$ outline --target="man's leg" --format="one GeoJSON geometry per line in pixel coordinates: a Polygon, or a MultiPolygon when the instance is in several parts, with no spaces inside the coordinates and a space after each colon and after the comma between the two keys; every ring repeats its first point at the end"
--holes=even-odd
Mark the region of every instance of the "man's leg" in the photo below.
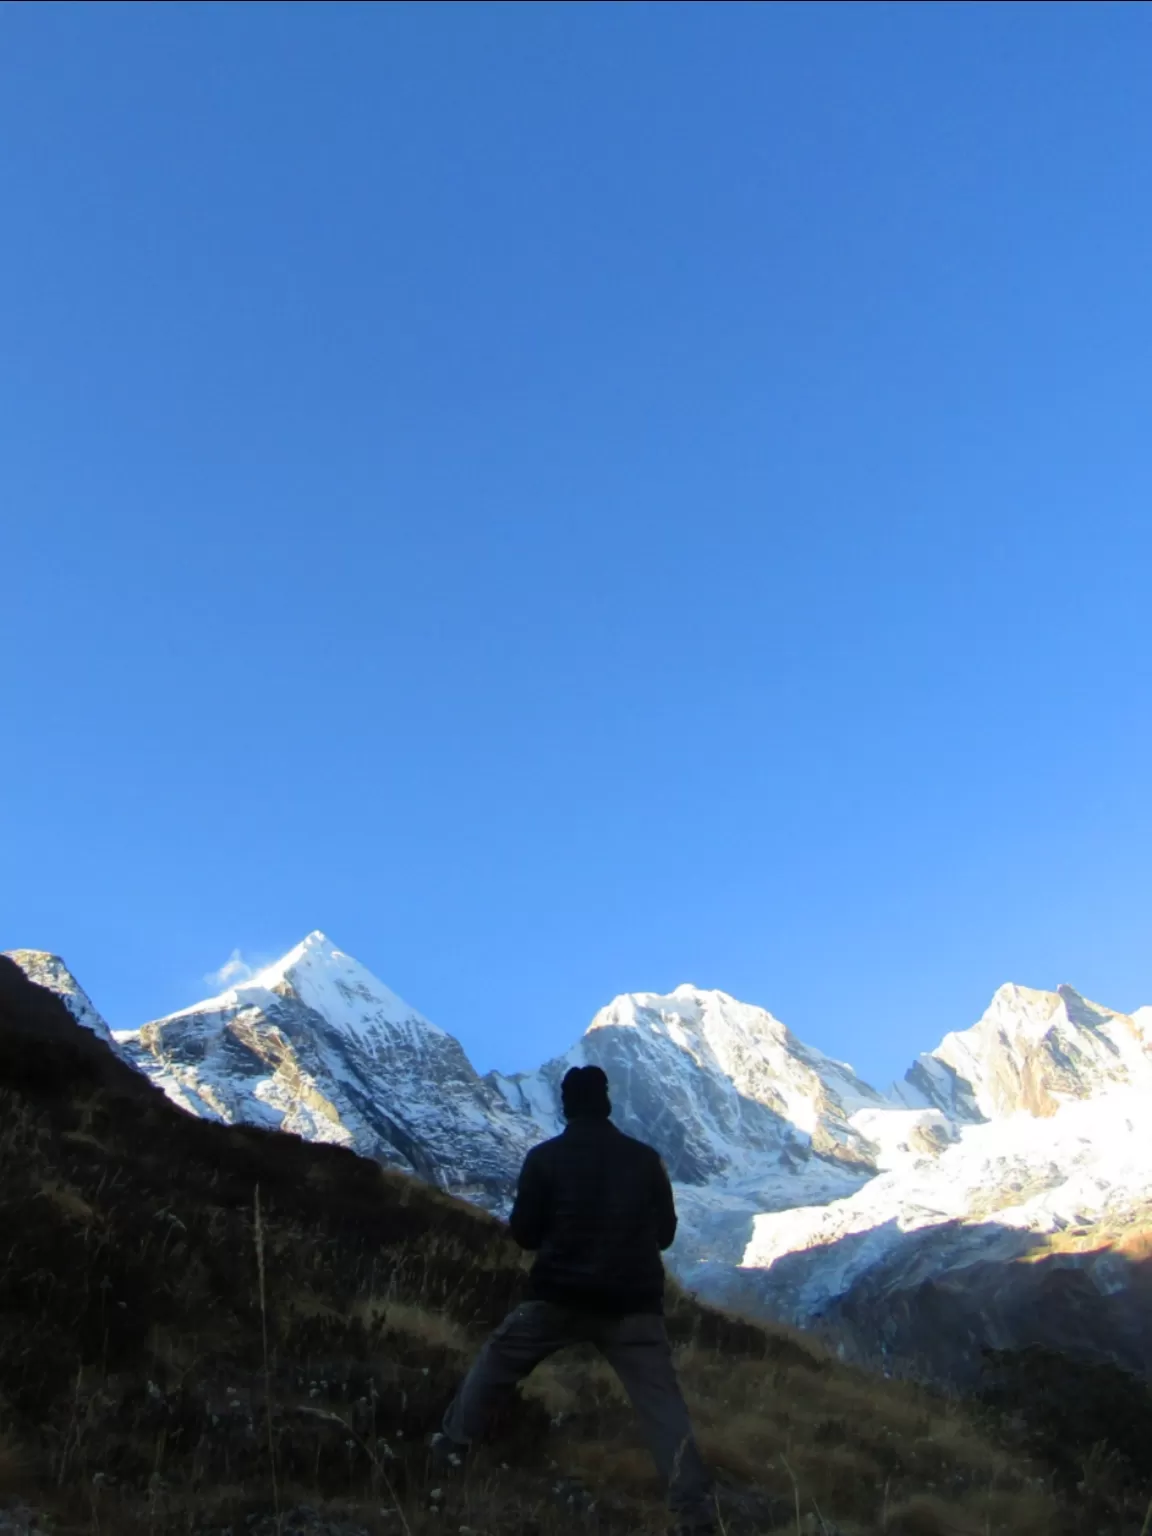
{"type": "Polygon", "coordinates": [[[657,1315],[631,1314],[606,1327],[596,1340],[625,1388],[637,1414],[655,1462],[668,1487],[669,1502],[684,1528],[706,1530],[713,1529],[715,1517],[711,1478],[696,1445],[688,1412],[675,1371],[663,1318],[657,1315]]]}
{"type": "Polygon", "coordinates": [[[452,1443],[466,1444],[482,1434],[495,1403],[547,1357],[582,1336],[568,1311],[545,1302],[529,1301],[518,1306],[490,1336],[481,1349],[444,1418],[443,1433],[452,1443]]]}

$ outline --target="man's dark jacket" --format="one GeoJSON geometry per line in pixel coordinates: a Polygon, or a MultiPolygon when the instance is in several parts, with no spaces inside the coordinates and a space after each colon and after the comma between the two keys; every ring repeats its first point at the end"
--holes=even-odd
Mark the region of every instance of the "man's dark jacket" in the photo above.
{"type": "Polygon", "coordinates": [[[608,1119],[580,1116],[571,1119],[562,1134],[533,1148],[525,1159],[510,1220],[512,1235],[521,1247],[539,1251],[531,1273],[531,1294],[535,1299],[611,1313],[663,1311],[664,1271],[660,1255],[674,1240],[677,1222],[671,1186],[659,1153],[644,1143],[623,1134],[608,1119]]]}

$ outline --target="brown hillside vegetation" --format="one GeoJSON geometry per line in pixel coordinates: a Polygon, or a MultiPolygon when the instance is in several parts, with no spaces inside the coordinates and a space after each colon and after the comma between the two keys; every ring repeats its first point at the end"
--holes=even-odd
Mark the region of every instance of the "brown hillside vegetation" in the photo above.
{"type": "MultiPolygon", "coordinates": [[[[48,1518],[57,1533],[356,1536],[433,1532],[654,1532],[664,1529],[663,1508],[628,1408],[608,1370],[596,1358],[560,1357],[539,1372],[459,1478],[430,1482],[424,1446],[472,1349],[520,1292],[525,1264],[495,1220],[345,1151],[251,1128],[214,1126],[185,1115],[72,1020],[59,1002],[0,959],[0,1508],[22,1504],[48,1518]]],[[[668,1320],[705,1452],[719,1472],[722,1526],[730,1532],[1015,1536],[1090,1529],[1059,1508],[1041,1470],[1009,1454],[941,1398],[840,1365],[798,1335],[750,1324],[674,1295],[668,1320]]]]}

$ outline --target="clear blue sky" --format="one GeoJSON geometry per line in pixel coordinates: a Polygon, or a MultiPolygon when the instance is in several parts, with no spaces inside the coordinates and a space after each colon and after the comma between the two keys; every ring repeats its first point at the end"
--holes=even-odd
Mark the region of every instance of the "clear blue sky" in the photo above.
{"type": "Polygon", "coordinates": [[[193,1002],[230,951],[271,958],[319,926],[464,1043],[480,1068],[530,1066],[570,1043],[615,992],[697,982],[767,1005],[807,1039],[881,1080],[981,1011],[1000,982],[1072,983],[1116,1007],[1152,1001],[1149,662],[1152,658],[1152,7],[1118,4],[472,4],[6,5],[0,8],[0,562],[0,943],[59,950],[116,1026],[193,1002]]]}

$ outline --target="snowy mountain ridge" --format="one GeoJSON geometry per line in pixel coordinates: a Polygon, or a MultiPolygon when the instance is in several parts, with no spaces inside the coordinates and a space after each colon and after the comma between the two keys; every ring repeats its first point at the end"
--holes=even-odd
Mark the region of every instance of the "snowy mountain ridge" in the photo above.
{"type": "Polygon", "coordinates": [[[527,1131],[474,1071],[458,1042],[424,1017],[317,931],[279,960],[248,980],[179,1012],[115,1035],[121,1050],[184,1109],[226,1121],[247,1121],[349,1146],[390,1166],[403,1168],[485,1205],[500,1208],[530,1142],[527,1131]]]}
{"type": "MultiPolygon", "coordinates": [[[[541,1104],[556,1103],[558,1081],[571,1065],[598,1064],[614,1086],[616,1119],[624,1128],[660,1126],[678,1177],[693,1183],[738,1167],[748,1171],[750,1156],[786,1154],[804,1159],[814,1151],[852,1163],[868,1162],[866,1151],[849,1118],[852,1111],[888,1102],[846,1067],[801,1044],[784,1025],[764,1009],[743,1003],[721,991],[704,991],[685,983],[669,994],[639,993],[621,995],[598,1012],[576,1045],[535,1072],[494,1078],[513,1106],[533,1116],[541,1104]]],[[[556,1124],[553,1118],[543,1118],[542,1129],[556,1124]]]]}
{"type": "Polygon", "coordinates": [[[1128,1016],[1090,1002],[1067,984],[1050,993],[1011,984],[1000,987],[982,1018],[968,1030],[948,1034],[933,1053],[919,1057],[896,1092],[907,1104],[933,1106],[959,1121],[977,1123],[1023,1110],[1037,1117],[1055,1113],[1061,1104],[1125,1085],[1152,1087],[1152,1008],[1145,1007],[1128,1016]]]}
{"type": "Polygon", "coordinates": [[[675,1260],[680,1274],[699,1284],[710,1264],[737,1264],[756,1213],[825,1201],[854,1192],[875,1170],[872,1145],[850,1120],[858,1106],[879,1107],[887,1102],[847,1067],[803,1045],[771,1013],[722,993],[683,984],[668,994],[623,994],[599,1012],[572,1049],[530,1073],[489,1076],[513,1111],[529,1120],[542,1138],[560,1131],[559,1084],[570,1066],[599,1065],[608,1075],[616,1125],[660,1149],[676,1187],[682,1222],[675,1260]]]}
{"type": "MultiPolygon", "coordinates": [[[[882,1162],[879,1175],[843,1199],[757,1215],[737,1268],[719,1277],[713,1292],[796,1323],[826,1322],[864,1348],[884,1347],[932,1364],[937,1373],[957,1380],[972,1364],[956,1340],[977,1338],[998,1346],[1032,1342],[1093,1347],[1139,1372],[1152,1371],[1152,1331],[1145,1327],[1143,1235],[1152,1223],[1152,1009],[1123,1014],[1090,1002],[1066,984],[1051,993],[1012,985],[999,988],[984,1016],[970,1029],[947,1036],[934,1053],[920,1057],[897,1092],[901,1101],[926,1106],[903,1113],[931,1117],[935,1146],[911,1146],[882,1162]]],[[[873,1116],[878,1140],[904,1118],[898,1110],[873,1116]]]]}
{"type": "Polygon", "coordinates": [[[188,1014],[218,1009],[225,1000],[234,1005],[243,997],[252,999],[260,992],[277,993],[286,986],[294,987],[302,1002],[324,1016],[331,1025],[361,1038],[370,1037],[374,1031],[405,1031],[413,1040],[424,1032],[442,1037],[445,1033],[416,1011],[357,961],[337,948],[317,929],[282,957],[249,979],[183,1011],[188,1014]]]}
{"type": "MultiPolygon", "coordinates": [[[[625,993],[600,1010],[570,1050],[529,1073],[477,1075],[460,1045],[317,931],[272,966],[213,997],[114,1037],[60,959],[33,951],[13,952],[30,977],[60,993],[80,1022],[97,1031],[190,1112],[228,1121],[244,1120],[342,1144],[498,1211],[506,1210],[526,1149],[560,1129],[559,1083],[570,1065],[597,1063],[609,1074],[616,1124],[660,1148],[675,1182],[682,1221],[673,1260],[683,1280],[715,1299],[735,1300],[802,1324],[824,1318],[879,1337],[895,1318],[933,1344],[924,1295],[953,1285],[950,1305],[974,1337],[1005,1332],[1004,1275],[1020,1290],[1040,1253],[1087,1274],[1113,1298],[1125,1288],[1096,1252],[1116,1242],[1117,1224],[1152,1225],[1152,1008],[1125,1015],[1087,1000],[1068,985],[1049,992],[1013,985],[1000,987],[982,1018],[919,1058],[889,1095],[879,1093],[845,1065],[802,1043],[773,1014],[721,992],[682,984],[669,993],[625,993]]],[[[1022,1308],[1011,1328],[1027,1333],[1035,1309],[1022,1308]]]]}

